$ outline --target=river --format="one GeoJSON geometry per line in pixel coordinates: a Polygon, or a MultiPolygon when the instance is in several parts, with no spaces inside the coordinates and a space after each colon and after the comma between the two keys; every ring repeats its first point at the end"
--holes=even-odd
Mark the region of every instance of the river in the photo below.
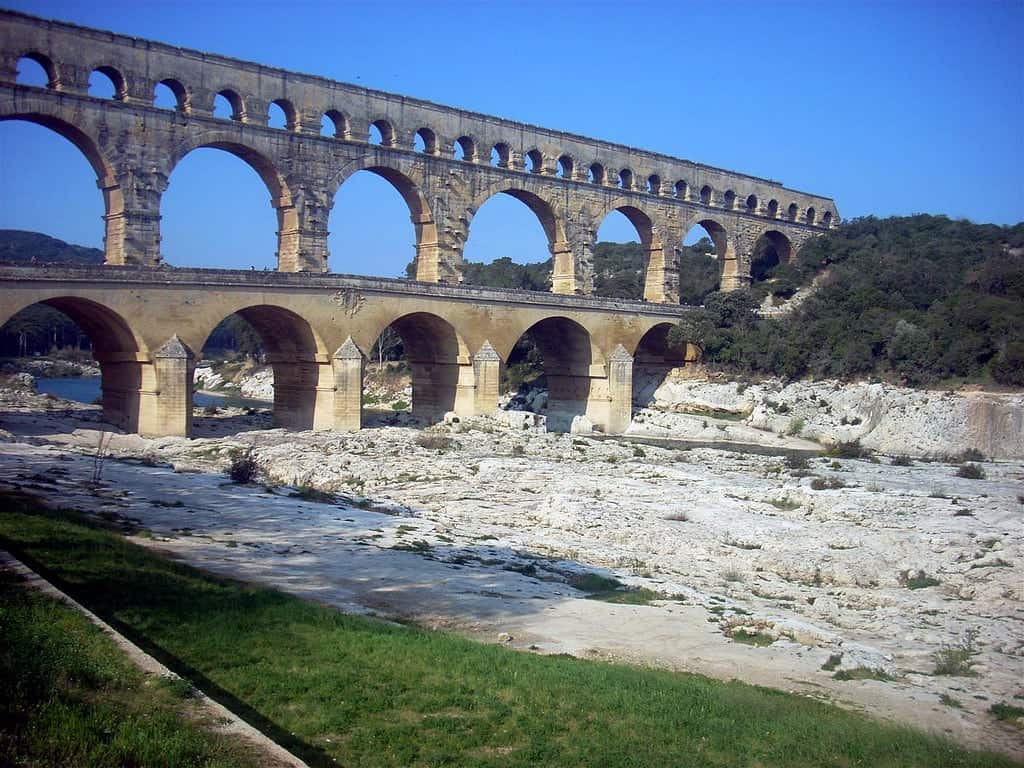
{"type": "MultiPolygon", "coordinates": [[[[97,376],[71,378],[40,378],[36,380],[37,389],[40,393],[49,394],[65,399],[90,404],[96,402],[100,396],[100,386],[101,378],[97,376]]],[[[272,403],[260,400],[248,399],[230,395],[221,395],[202,392],[196,392],[193,396],[194,406],[205,407],[210,405],[230,407],[270,408],[272,403]]]]}

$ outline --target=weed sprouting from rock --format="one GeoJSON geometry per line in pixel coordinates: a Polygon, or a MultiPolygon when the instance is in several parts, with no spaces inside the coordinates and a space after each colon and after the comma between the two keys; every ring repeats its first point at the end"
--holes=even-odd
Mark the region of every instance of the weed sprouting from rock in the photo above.
{"type": "Polygon", "coordinates": [[[963,478],[977,480],[985,479],[986,475],[983,468],[979,465],[974,463],[967,463],[960,466],[957,472],[957,476],[963,478]]]}
{"type": "Polygon", "coordinates": [[[233,483],[240,484],[250,484],[255,478],[258,471],[258,467],[251,447],[243,451],[237,452],[232,456],[232,460],[227,473],[233,483]]]}
{"type": "Polygon", "coordinates": [[[978,674],[973,668],[975,664],[974,658],[979,652],[976,643],[978,630],[971,628],[966,631],[963,639],[955,645],[944,645],[940,650],[936,651],[933,657],[935,665],[932,675],[955,676],[965,677],[978,674]]]}

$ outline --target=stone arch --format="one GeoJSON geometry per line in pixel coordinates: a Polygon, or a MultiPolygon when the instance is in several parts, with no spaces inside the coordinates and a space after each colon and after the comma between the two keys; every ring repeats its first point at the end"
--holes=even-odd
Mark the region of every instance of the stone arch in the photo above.
{"type": "Polygon", "coordinates": [[[216,91],[210,105],[210,111],[212,115],[216,109],[216,96],[223,97],[228,104],[231,110],[231,114],[228,119],[238,122],[244,122],[246,119],[246,112],[245,103],[241,95],[239,90],[232,87],[225,87],[216,91]]]}
{"type": "MultiPolygon", "coordinates": [[[[507,182],[482,192],[473,202],[474,213],[493,196],[499,194],[506,194],[524,203],[538,219],[548,241],[548,247],[553,259],[553,284],[557,276],[574,274],[573,254],[567,238],[562,216],[556,211],[552,203],[533,192],[513,187],[506,186],[507,182]]],[[[472,217],[467,223],[467,232],[472,223],[472,217]]],[[[557,293],[557,283],[553,286],[557,293]]]]}
{"type": "Polygon", "coordinates": [[[669,322],[662,322],[652,326],[639,338],[632,352],[634,364],[633,371],[633,400],[642,406],[651,403],[655,392],[673,369],[682,367],[699,359],[700,351],[694,344],[685,342],[676,342],[670,338],[670,333],[676,324],[669,322]]]}
{"type": "Polygon", "coordinates": [[[831,229],[833,220],[833,215],[830,210],[826,210],[822,217],[822,226],[827,229],[831,229]]]}
{"type": "MultiPolygon", "coordinates": [[[[190,95],[187,88],[179,79],[172,77],[165,77],[157,81],[154,87],[154,91],[158,86],[165,86],[173,95],[176,101],[176,110],[184,114],[188,114],[191,108],[190,99],[190,95]]],[[[154,105],[155,103],[155,92],[154,94],[154,105]]]]}
{"type": "Polygon", "coordinates": [[[534,322],[520,332],[506,348],[497,350],[502,359],[514,363],[514,352],[521,339],[528,336],[540,351],[548,391],[547,420],[549,430],[567,432],[576,416],[589,413],[591,392],[593,366],[603,366],[604,359],[586,328],[572,319],[556,314],[534,322]]]}
{"type": "MultiPolygon", "coordinates": [[[[714,246],[716,259],[719,265],[720,285],[723,290],[735,287],[739,277],[739,267],[737,260],[734,239],[730,236],[726,223],[716,216],[697,216],[688,223],[686,230],[687,235],[695,226],[700,226],[707,234],[714,246]]],[[[680,275],[680,280],[686,280],[686,275],[680,275]]]]}
{"type": "Polygon", "coordinates": [[[757,281],[767,279],[776,267],[790,263],[793,250],[792,242],[788,236],[779,230],[770,229],[761,233],[754,244],[751,252],[750,279],[757,281]]]}
{"type": "Polygon", "coordinates": [[[72,295],[56,294],[49,297],[10,308],[10,316],[2,319],[4,323],[16,316],[18,312],[38,304],[49,306],[70,318],[89,338],[95,359],[99,365],[101,373],[101,404],[105,420],[127,431],[139,431],[145,418],[143,392],[152,390],[152,370],[143,362],[150,357],[150,351],[143,340],[132,328],[123,315],[106,305],[94,300],[72,295]]]}
{"type": "Polygon", "coordinates": [[[735,208],[736,200],[736,194],[734,190],[728,188],[723,197],[723,207],[727,210],[732,210],[735,208]]]}
{"type": "Polygon", "coordinates": [[[661,179],[659,175],[655,174],[651,174],[647,179],[646,190],[649,194],[656,195],[661,195],[661,179]]]}
{"type": "Polygon", "coordinates": [[[779,202],[775,199],[771,199],[767,206],[767,216],[774,219],[778,218],[779,206],[779,202]]]}
{"type": "Polygon", "coordinates": [[[652,219],[646,212],[620,198],[612,202],[599,218],[597,228],[594,232],[594,241],[596,245],[598,231],[607,216],[616,211],[624,215],[636,231],[643,253],[642,280],[645,301],[664,301],[664,247],[657,235],[652,219]]]}
{"type": "Polygon", "coordinates": [[[634,175],[631,169],[627,168],[622,168],[618,174],[618,185],[621,190],[631,191],[634,187],[634,175]]]}
{"type": "Polygon", "coordinates": [[[117,68],[108,64],[99,64],[91,68],[90,75],[95,72],[98,72],[107,78],[112,84],[114,89],[113,100],[120,101],[124,101],[128,96],[127,82],[121,71],[117,68]]]}
{"type": "Polygon", "coordinates": [[[805,218],[807,224],[813,226],[816,221],[816,212],[814,207],[808,207],[806,211],[805,218]]]}
{"type": "Polygon", "coordinates": [[[446,282],[457,281],[458,275],[449,275],[441,263],[437,229],[430,204],[420,187],[405,170],[379,164],[373,158],[365,157],[360,161],[353,162],[333,177],[327,186],[332,208],[335,195],[345,181],[359,171],[368,171],[386,180],[398,191],[408,207],[416,238],[416,280],[428,282],[446,282]]]}
{"type": "Polygon", "coordinates": [[[686,201],[689,196],[689,184],[684,180],[678,180],[674,186],[674,196],[678,199],[686,201]]]}
{"type": "Polygon", "coordinates": [[[756,214],[758,210],[758,199],[756,195],[752,194],[747,197],[745,204],[747,213],[756,214]]]}
{"type": "Polygon", "coordinates": [[[540,174],[544,172],[544,159],[543,155],[539,149],[534,148],[527,151],[524,155],[524,170],[531,173],[540,174]]]}
{"type": "Polygon", "coordinates": [[[260,152],[238,141],[237,135],[218,132],[207,132],[176,146],[168,158],[165,173],[168,180],[177,166],[191,151],[202,148],[220,149],[235,156],[250,166],[260,177],[270,194],[272,206],[276,212],[278,223],[278,239],[277,262],[279,271],[291,272],[299,270],[299,227],[298,216],[287,180],[278,170],[273,160],[260,152]]]}
{"type": "Polygon", "coordinates": [[[435,156],[439,154],[439,144],[436,132],[429,127],[423,126],[416,131],[413,138],[414,146],[414,150],[429,155],[435,156]],[[419,146],[422,142],[422,147],[419,146]]]}
{"type": "Polygon", "coordinates": [[[321,134],[323,134],[323,118],[327,118],[333,126],[333,130],[332,134],[334,138],[343,139],[350,139],[350,121],[347,115],[342,111],[333,108],[325,111],[321,119],[321,134]]]}
{"type": "Polygon", "coordinates": [[[372,129],[376,128],[380,135],[380,139],[379,146],[390,148],[397,146],[397,135],[394,125],[387,118],[380,118],[371,122],[366,141],[370,144],[377,144],[372,139],[372,129]]]}
{"type": "Polygon", "coordinates": [[[597,162],[593,162],[588,169],[588,179],[592,184],[603,185],[606,183],[606,172],[604,166],[597,162]]]}
{"type": "Polygon", "coordinates": [[[563,179],[572,180],[574,177],[575,164],[572,155],[564,154],[559,157],[557,164],[557,175],[563,179]]]}
{"type": "MultiPolygon", "coordinates": [[[[57,67],[51,58],[37,51],[34,50],[23,53],[17,60],[18,64],[25,59],[32,61],[39,65],[46,74],[48,81],[45,87],[52,89],[59,89],[60,85],[59,73],[57,67]]],[[[14,76],[17,83],[17,77],[20,71],[14,76]]]]}
{"type": "Polygon", "coordinates": [[[714,193],[712,187],[709,185],[705,185],[700,189],[699,196],[700,202],[705,205],[712,205],[714,201],[714,193]]]}
{"type": "Polygon", "coordinates": [[[125,205],[123,191],[113,165],[93,138],[82,130],[61,118],[47,113],[50,107],[39,104],[40,108],[27,111],[16,110],[8,112],[6,106],[0,108],[0,121],[11,120],[21,120],[48,128],[69,141],[81,151],[96,173],[97,185],[103,194],[105,214],[104,247],[106,264],[121,265],[126,264],[125,243],[125,205]]]}
{"type": "Polygon", "coordinates": [[[460,387],[461,368],[471,372],[469,350],[462,336],[449,321],[431,312],[414,312],[393,316],[378,326],[366,345],[369,350],[381,334],[388,328],[392,328],[402,338],[406,358],[412,373],[412,412],[414,417],[428,423],[440,421],[447,412],[465,410],[465,404],[460,402],[460,396],[469,398],[472,403],[472,388],[460,387]]]}
{"type": "Polygon", "coordinates": [[[268,107],[268,119],[271,106],[275,106],[279,107],[284,115],[285,121],[284,129],[288,131],[293,132],[298,129],[298,116],[297,111],[291,101],[285,98],[280,98],[272,101],[268,107]]]}
{"type": "Polygon", "coordinates": [[[787,217],[789,221],[796,221],[798,217],[799,211],[797,204],[792,201],[787,210],[787,217]]]}
{"type": "Polygon", "coordinates": [[[462,135],[453,142],[453,158],[472,163],[477,162],[476,142],[473,138],[467,135],[462,135]]]}
{"type": "Polygon", "coordinates": [[[266,352],[266,362],[272,366],[274,378],[273,422],[275,426],[297,430],[325,429],[333,426],[333,409],[321,394],[334,389],[334,374],[324,342],[308,321],[289,308],[270,303],[244,305],[224,314],[211,325],[207,324],[196,336],[203,341],[197,348],[198,354],[214,330],[223,320],[232,315],[239,315],[256,331],[266,352]]]}
{"type": "Polygon", "coordinates": [[[509,144],[504,142],[499,142],[492,147],[491,154],[491,165],[495,167],[506,168],[510,168],[511,158],[511,149],[509,144]]]}

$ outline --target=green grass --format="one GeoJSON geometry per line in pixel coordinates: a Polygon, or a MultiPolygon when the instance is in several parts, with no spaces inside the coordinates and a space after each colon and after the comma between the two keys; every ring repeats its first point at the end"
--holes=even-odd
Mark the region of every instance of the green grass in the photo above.
{"type": "Polygon", "coordinates": [[[441,633],[346,614],[269,589],[213,577],[147,550],[72,513],[43,511],[23,499],[0,498],[0,541],[175,668],[314,766],[663,766],[668,765],[778,767],[829,766],[1010,766],[1006,758],[967,751],[940,737],[881,723],[822,703],[755,686],[663,671],[518,652],[441,633]]]}
{"type": "Polygon", "coordinates": [[[741,629],[731,633],[730,637],[733,641],[748,645],[760,647],[765,647],[771,645],[775,642],[775,638],[763,633],[755,632],[751,632],[741,629]]]}
{"type": "Polygon", "coordinates": [[[186,702],[192,689],[184,679],[147,680],[107,636],[73,609],[22,585],[11,573],[0,574],[0,690],[0,760],[3,765],[63,768],[102,768],[125,765],[140,768],[172,766],[218,768],[257,767],[258,759],[227,739],[205,730],[197,723],[191,705],[186,702]]]}
{"type": "Polygon", "coordinates": [[[895,679],[883,670],[861,666],[847,670],[839,670],[833,676],[834,679],[846,681],[851,680],[868,680],[891,681],[895,679]]]}
{"type": "Polygon", "coordinates": [[[1024,718],[1024,708],[1004,702],[1000,702],[990,706],[988,712],[993,715],[996,719],[1013,724],[1018,724],[1021,719],[1024,718]]]}

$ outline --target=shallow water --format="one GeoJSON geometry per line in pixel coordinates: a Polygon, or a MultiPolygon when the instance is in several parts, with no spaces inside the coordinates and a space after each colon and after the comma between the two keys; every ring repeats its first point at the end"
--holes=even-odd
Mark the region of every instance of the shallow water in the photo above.
{"type": "MultiPolygon", "coordinates": [[[[100,385],[101,377],[96,376],[72,378],[40,378],[36,380],[37,389],[40,393],[53,395],[65,399],[90,404],[96,402],[100,397],[101,389],[100,385]]],[[[228,395],[222,395],[197,392],[193,396],[194,405],[201,408],[210,405],[234,407],[268,408],[272,403],[228,395]]]]}

